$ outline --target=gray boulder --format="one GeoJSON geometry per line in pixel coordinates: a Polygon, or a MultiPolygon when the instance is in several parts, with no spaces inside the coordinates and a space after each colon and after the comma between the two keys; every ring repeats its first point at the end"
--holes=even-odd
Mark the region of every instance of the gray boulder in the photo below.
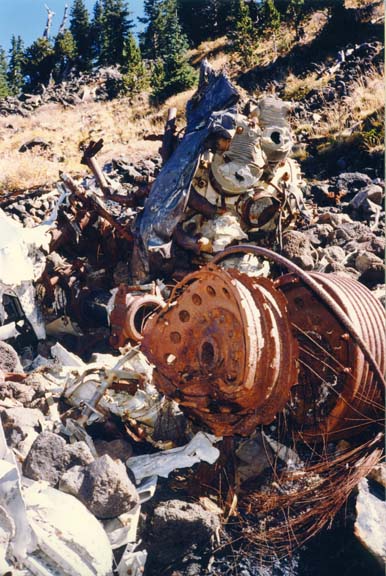
{"type": "Polygon", "coordinates": [[[311,251],[311,244],[309,239],[303,232],[292,230],[285,233],[283,237],[283,250],[281,254],[299,266],[304,270],[312,270],[314,266],[314,262],[311,251]]]}
{"type": "Polygon", "coordinates": [[[59,484],[59,489],[76,497],[98,518],[102,519],[113,518],[131,510],[139,503],[139,497],[135,487],[128,477],[125,466],[122,462],[112,460],[109,455],[104,455],[85,467],[75,466],[63,475],[59,484]]]}
{"type": "Polygon", "coordinates": [[[49,432],[43,432],[35,440],[23,464],[23,472],[25,476],[34,480],[46,480],[51,486],[56,486],[64,472],[70,468],[77,465],[84,465],[88,464],[94,460],[89,448],[84,442],[77,442],[73,444],[66,444],[66,441],[59,435],[49,432]]]}
{"type": "Polygon", "coordinates": [[[241,483],[258,476],[266,469],[270,467],[274,459],[274,455],[272,449],[268,444],[263,442],[261,434],[257,434],[255,437],[247,438],[240,443],[236,451],[237,460],[236,472],[241,483]]]}
{"type": "Polygon", "coordinates": [[[8,373],[21,373],[23,372],[21,364],[18,355],[12,346],[7,343],[3,341],[0,341],[0,371],[8,373]]]}
{"type": "Polygon", "coordinates": [[[364,283],[368,285],[375,285],[384,281],[385,273],[385,266],[383,260],[374,254],[370,252],[364,251],[360,251],[357,255],[355,261],[355,267],[361,274],[360,280],[364,283]]]}
{"type": "Polygon", "coordinates": [[[206,547],[220,529],[221,524],[218,514],[205,510],[201,505],[177,500],[171,500],[160,503],[154,510],[149,538],[149,557],[155,562],[164,566],[178,559],[183,557],[191,551],[206,547]]]}
{"type": "Polygon", "coordinates": [[[382,187],[374,184],[371,184],[363,188],[359,191],[350,202],[350,207],[356,210],[360,208],[364,208],[368,210],[372,206],[368,204],[368,200],[378,206],[382,205],[384,197],[384,191],[382,187]]]}
{"type": "Polygon", "coordinates": [[[100,439],[94,440],[94,445],[98,456],[102,456],[106,454],[110,456],[114,460],[120,459],[124,462],[133,455],[133,451],[132,447],[130,443],[123,439],[116,439],[111,441],[107,441],[100,439]]]}
{"type": "Polygon", "coordinates": [[[360,189],[365,187],[371,184],[371,180],[369,176],[365,174],[358,172],[347,172],[340,174],[337,180],[337,186],[339,190],[343,190],[354,193],[360,189]]]}
{"type": "Polygon", "coordinates": [[[362,479],[358,486],[358,494],[356,504],[356,508],[357,518],[355,524],[354,531],[356,536],[361,543],[377,560],[380,564],[383,569],[386,556],[386,541],[385,537],[386,525],[386,504],[382,498],[383,490],[380,490],[379,496],[371,490],[367,479],[362,479]]]}

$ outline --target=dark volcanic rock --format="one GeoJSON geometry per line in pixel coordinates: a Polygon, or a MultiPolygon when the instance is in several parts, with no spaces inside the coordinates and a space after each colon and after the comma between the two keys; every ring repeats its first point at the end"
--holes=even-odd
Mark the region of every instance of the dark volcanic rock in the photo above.
{"type": "Polygon", "coordinates": [[[313,270],[314,262],[311,252],[311,246],[309,238],[303,233],[299,231],[292,230],[283,234],[283,247],[282,254],[287,258],[305,270],[313,270]]]}
{"type": "Polygon", "coordinates": [[[97,452],[98,456],[102,456],[106,454],[114,460],[118,459],[124,462],[133,455],[133,450],[131,444],[123,439],[117,439],[110,441],[106,441],[101,439],[97,439],[94,441],[94,445],[97,452]]]}
{"type": "Polygon", "coordinates": [[[358,172],[349,172],[340,174],[337,180],[337,186],[339,190],[344,190],[353,193],[371,184],[371,178],[365,174],[358,172]]]}
{"type": "Polygon", "coordinates": [[[38,138],[35,138],[25,143],[19,148],[19,152],[25,152],[34,148],[39,148],[45,150],[49,149],[51,145],[46,141],[42,139],[38,138]]]}
{"type": "Polygon", "coordinates": [[[109,455],[104,455],[85,467],[75,466],[62,476],[59,486],[61,490],[75,496],[99,519],[113,518],[131,510],[139,503],[139,497],[135,487],[128,477],[124,463],[112,460],[109,455]]]}
{"type": "Polygon", "coordinates": [[[151,533],[149,540],[150,551],[152,562],[165,566],[186,555],[189,551],[204,547],[210,543],[211,539],[220,528],[220,521],[218,515],[207,511],[198,504],[175,500],[170,500],[161,503],[155,508],[152,520],[151,533]]]}
{"type": "Polygon", "coordinates": [[[311,195],[314,201],[320,206],[327,206],[331,204],[331,196],[330,187],[328,183],[321,183],[311,186],[311,195]]]}
{"type": "Polygon", "coordinates": [[[44,480],[48,482],[53,486],[57,485],[63,473],[74,465],[84,465],[93,461],[93,457],[87,445],[83,442],[77,442],[73,444],[67,445],[65,440],[61,436],[48,432],[42,432],[34,442],[23,465],[23,474],[29,478],[36,480],[44,480]]]}
{"type": "Polygon", "coordinates": [[[372,253],[365,251],[358,253],[355,260],[355,267],[361,274],[360,280],[364,283],[370,286],[376,285],[384,281],[385,275],[385,268],[383,260],[372,253]]]}

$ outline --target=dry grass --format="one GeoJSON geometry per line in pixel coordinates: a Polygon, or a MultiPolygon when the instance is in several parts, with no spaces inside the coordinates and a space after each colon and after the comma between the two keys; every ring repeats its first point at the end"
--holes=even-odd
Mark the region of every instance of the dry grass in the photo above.
{"type": "Polygon", "coordinates": [[[30,117],[10,116],[0,119],[0,193],[17,189],[26,189],[33,186],[52,184],[57,180],[59,169],[72,173],[83,173],[87,170],[80,163],[82,147],[91,139],[104,138],[105,145],[98,157],[101,162],[106,162],[114,156],[123,155],[135,161],[144,156],[156,154],[161,143],[150,138],[155,135],[162,135],[167,106],[175,104],[181,113],[190,93],[182,93],[157,110],[149,104],[148,95],[142,95],[132,104],[127,98],[105,103],[85,103],[73,108],[64,108],[60,105],[50,104],[37,109],[30,117]],[[23,153],[17,152],[21,145],[34,138],[40,138],[50,143],[50,149],[45,151],[36,149],[23,153]]]}
{"type": "MultiPolygon", "coordinates": [[[[296,133],[306,133],[318,152],[318,156],[326,166],[334,163],[338,157],[349,157],[353,163],[362,166],[368,162],[372,165],[377,165],[382,171],[384,144],[384,79],[383,74],[375,69],[371,69],[368,76],[359,80],[353,85],[350,95],[344,98],[338,98],[332,102],[326,102],[316,116],[314,123],[294,122],[293,127],[296,133]]],[[[298,160],[303,161],[307,159],[307,148],[299,147],[296,155],[298,160]]]]}
{"type": "Polygon", "coordinates": [[[363,15],[364,21],[379,22],[377,23],[384,21],[384,2],[381,0],[345,0],[345,4],[346,8],[355,9],[366,9],[363,15]]]}
{"type": "Polygon", "coordinates": [[[326,104],[323,109],[322,120],[315,129],[318,135],[323,136],[329,136],[333,135],[346,136],[352,133],[364,120],[384,107],[384,75],[375,69],[369,69],[368,75],[355,82],[351,95],[337,101],[335,106],[326,104]]]}
{"type": "Polygon", "coordinates": [[[225,36],[212,40],[203,42],[196,48],[190,51],[188,55],[190,62],[193,66],[197,66],[203,59],[207,59],[214,69],[218,69],[226,64],[228,58],[226,54],[229,44],[229,39],[225,36]]]}
{"type": "Polygon", "coordinates": [[[365,6],[369,6],[379,4],[379,0],[345,0],[345,7],[355,9],[362,8],[365,6]]]}
{"type": "Polygon", "coordinates": [[[287,77],[283,95],[285,99],[294,100],[302,100],[307,94],[313,90],[318,90],[327,85],[329,79],[327,76],[319,77],[315,71],[302,78],[300,78],[291,73],[287,77]]]}

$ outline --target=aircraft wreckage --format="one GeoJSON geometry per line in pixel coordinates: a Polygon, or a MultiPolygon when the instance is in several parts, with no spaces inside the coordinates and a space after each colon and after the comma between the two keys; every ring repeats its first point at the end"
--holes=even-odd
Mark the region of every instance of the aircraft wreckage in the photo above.
{"type": "MultiPolygon", "coordinates": [[[[152,383],[167,399],[175,401],[194,424],[220,437],[249,437],[264,425],[276,423],[285,438],[316,445],[368,434],[362,448],[374,465],[373,439],[382,420],[386,342],[384,328],[384,310],[370,289],[351,277],[332,273],[306,272],[280,254],[284,232],[312,221],[315,210],[304,202],[300,166],[289,156],[294,142],[287,118],[291,105],[272,96],[263,96],[255,101],[241,102],[238,92],[223,73],[215,74],[206,63],[202,65],[199,89],[187,106],[185,135],[177,140],[172,113],[169,117],[162,150],[164,164],[154,183],[143,178],[136,194],[125,194],[113,187],[94,157],[104,143],[91,143],[82,159],[94,172],[98,187],[79,184],[63,173],[53,214],[35,228],[23,228],[1,211],[0,272],[0,338],[11,343],[33,342],[70,333],[92,335],[104,326],[111,347],[122,352],[124,361],[108,369],[91,369],[68,386],[63,396],[82,411],[77,425],[87,425],[91,418],[105,418],[112,404],[103,400],[110,389],[124,390],[126,380],[133,395],[133,377],[124,372],[127,350],[137,345],[154,368],[152,383]],[[124,261],[123,283],[112,270],[124,261]]],[[[331,462],[325,455],[319,459],[320,473],[328,473],[331,462]]],[[[129,409],[116,409],[115,413],[135,421],[129,409]]],[[[326,522],[338,506],[332,502],[325,515],[326,522]]],[[[131,433],[138,437],[141,427],[133,427],[131,433]]],[[[3,365],[4,379],[11,378],[3,365]]]]}

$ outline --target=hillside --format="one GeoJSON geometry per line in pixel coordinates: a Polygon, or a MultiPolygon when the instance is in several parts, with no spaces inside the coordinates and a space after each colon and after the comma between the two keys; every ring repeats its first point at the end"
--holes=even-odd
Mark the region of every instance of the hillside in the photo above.
{"type": "MultiPolygon", "coordinates": [[[[275,93],[295,104],[293,128],[299,141],[295,155],[304,165],[304,169],[314,169],[312,158],[317,150],[318,160],[326,165],[326,170],[337,171],[329,163],[329,159],[340,153],[354,154],[353,147],[361,151],[354,160],[358,169],[371,155],[370,164],[382,170],[383,118],[383,81],[382,8],[378,2],[367,2],[371,10],[356,14],[357,22],[350,29],[348,37],[337,43],[338,37],[329,35],[326,11],[315,12],[305,23],[301,40],[296,40],[295,30],[281,29],[274,42],[269,38],[260,42],[256,54],[259,65],[246,71],[227,37],[205,42],[189,53],[189,61],[196,67],[205,57],[215,69],[226,68],[231,78],[244,89],[244,93],[257,97],[264,92],[275,93]],[[344,51],[348,57],[342,62],[344,51]]],[[[78,174],[82,172],[79,160],[82,147],[88,140],[103,137],[105,144],[101,160],[106,162],[115,156],[124,155],[135,161],[143,155],[157,154],[168,107],[177,106],[181,127],[184,120],[184,106],[194,90],[172,97],[159,106],[152,105],[149,93],[144,92],[137,96],[120,98],[109,101],[103,87],[109,72],[81,82],[67,82],[41,97],[34,96],[23,98],[21,104],[0,105],[0,192],[52,184],[56,181],[59,170],[78,174]],[[38,145],[24,154],[19,152],[21,146],[34,138],[48,143],[44,152],[38,145]]]]}

